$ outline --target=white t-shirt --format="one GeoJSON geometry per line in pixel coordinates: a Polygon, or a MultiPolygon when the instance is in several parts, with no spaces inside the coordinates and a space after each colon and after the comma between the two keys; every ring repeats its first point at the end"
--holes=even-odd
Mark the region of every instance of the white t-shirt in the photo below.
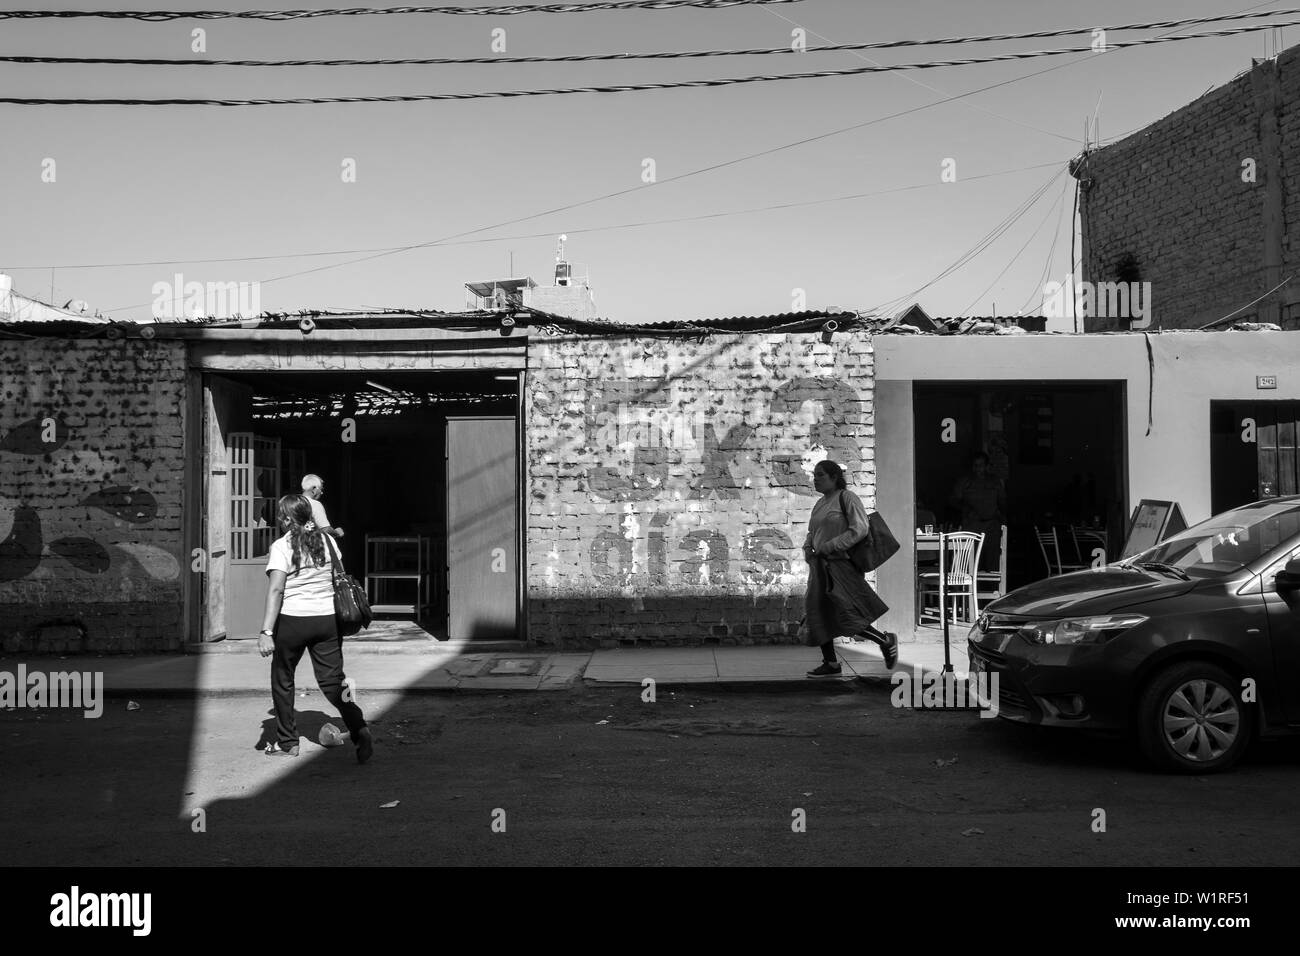
{"type": "Polygon", "coordinates": [[[303,617],[334,615],[332,564],[329,558],[329,549],[336,547],[329,535],[322,535],[327,549],[325,562],[321,565],[314,565],[310,554],[304,551],[301,556],[298,571],[294,570],[288,533],[272,543],[268,556],[267,573],[273,570],[283,571],[287,575],[280,613],[288,616],[303,617]]]}
{"type": "Polygon", "coordinates": [[[309,504],[311,508],[313,519],[318,528],[330,527],[326,512],[322,503],[318,500],[314,498],[308,497],[309,504]]]}

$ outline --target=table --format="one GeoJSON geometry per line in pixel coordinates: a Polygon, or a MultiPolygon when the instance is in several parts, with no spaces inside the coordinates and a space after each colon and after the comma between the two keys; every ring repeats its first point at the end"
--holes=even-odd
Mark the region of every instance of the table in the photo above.
{"type": "MultiPolygon", "coordinates": [[[[943,555],[940,550],[942,535],[938,533],[932,534],[915,534],[914,575],[916,602],[915,610],[916,616],[916,622],[918,626],[922,621],[924,609],[921,602],[921,590],[919,584],[920,567],[917,559],[923,552],[933,552],[938,554],[939,560],[938,570],[941,589],[945,579],[943,564],[943,555]]],[[[945,600],[941,595],[941,601],[945,600]]]]}
{"type": "Polygon", "coordinates": [[[379,613],[410,613],[419,618],[429,605],[430,551],[430,538],[420,535],[394,536],[366,535],[365,585],[372,612],[379,613]],[[414,585],[413,600],[393,602],[388,583],[404,581],[414,585]]]}

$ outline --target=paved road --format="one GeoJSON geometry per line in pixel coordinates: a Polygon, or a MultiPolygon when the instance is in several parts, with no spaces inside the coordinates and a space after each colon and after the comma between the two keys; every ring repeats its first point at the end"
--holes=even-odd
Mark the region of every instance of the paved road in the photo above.
{"type": "MultiPolygon", "coordinates": [[[[811,685],[797,693],[680,692],[642,703],[639,688],[482,696],[371,695],[360,700],[374,721],[376,757],[362,768],[347,747],[327,750],[304,738],[301,758],[266,758],[255,750],[269,721],[269,701],[253,699],[145,700],[136,712],[113,700],[97,721],[57,710],[0,712],[0,850],[9,865],[416,864],[560,864],[1237,865],[1292,865],[1300,855],[1300,831],[1289,825],[1300,780],[1300,749],[1288,743],[1262,749],[1231,775],[1183,778],[1147,774],[1110,743],[1042,734],[972,714],[895,710],[882,683],[811,685]],[[806,814],[806,832],[791,829],[796,809],[806,814]],[[1093,832],[1096,810],[1105,811],[1105,833],[1093,832]],[[496,810],[504,811],[504,833],[492,830],[496,810]]],[[[300,732],[313,738],[325,719],[341,723],[317,692],[299,698],[300,732]]]]}

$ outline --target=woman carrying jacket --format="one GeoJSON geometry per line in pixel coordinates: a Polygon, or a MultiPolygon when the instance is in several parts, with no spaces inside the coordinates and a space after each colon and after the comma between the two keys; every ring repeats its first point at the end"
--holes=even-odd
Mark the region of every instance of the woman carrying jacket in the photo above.
{"type": "Polygon", "coordinates": [[[892,669],[897,662],[898,640],[896,634],[878,631],[871,623],[887,612],[888,607],[850,562],[848,550],[869,535],[868,514],[858,496],[847,489],[843,469],[833,460],[818,462],[813,471],[814,489],[823,496],[814,504],[803,549],[809,568],[807,592],[804,643],[809,646],[821,646],[823,663],[807,674],[811,677],[839,676],[842,670],[834,649],[834,638],[843,635],[861,636],[879,643],[887,667],[892,669]]]}

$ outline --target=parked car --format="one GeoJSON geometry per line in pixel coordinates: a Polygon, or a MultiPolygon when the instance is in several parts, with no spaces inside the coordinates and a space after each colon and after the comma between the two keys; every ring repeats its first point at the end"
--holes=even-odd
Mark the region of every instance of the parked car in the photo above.
{"type": "Polygon", "coordinates": [[[969,635],[970,673],[997,675],[999,717],[1024,723],[1129,734],[1152,764],[1167,771],[1204,774],[1229,769],[1255,737],[1300,733],[1300,496],[1262,500],[1217,515],[1138,554],[1106,566],[1048,578],[1012,592],[986,606],[969,635]]]}

